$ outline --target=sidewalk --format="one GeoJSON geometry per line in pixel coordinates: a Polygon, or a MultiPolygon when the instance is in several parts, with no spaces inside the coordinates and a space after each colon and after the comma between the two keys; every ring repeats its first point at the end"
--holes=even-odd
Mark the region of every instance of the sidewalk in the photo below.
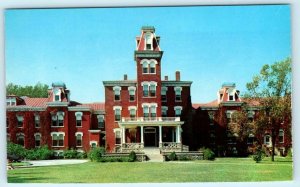
{"type": "MultiPolygon", "coordinates": [[[[30,166],[29,167],[41,166],[45,166],[60,165],[76,164],[80,164],[83,163],[88,162],[88,160],[84,160],[70,159],[66,160],[63,159],[59,160],[41,160],[27,161],[29,160],[25,161],[30,163],[30,166]]],[[[27,165],[26,167],[28,167],[27,165]]]]}

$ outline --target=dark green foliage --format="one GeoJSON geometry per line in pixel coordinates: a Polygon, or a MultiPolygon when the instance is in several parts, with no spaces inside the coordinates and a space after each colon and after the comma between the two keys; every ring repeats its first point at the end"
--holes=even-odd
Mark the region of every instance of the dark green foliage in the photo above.
{"type": "Polygon", "coordinates": [[[85,152],[77,152],[77,157],[75,158],[80,159],[86,159],[87,157],[87,153],[85,152]]]}
{"type": "Polygon", "coordinates": [[[17,144],[11,143],[13,142],[8,142],[7,145],[7,155],[9,159],[9,157],[14,158],[18,159],[17,160],[25,158],[26,154],[26,149],[22,146],[17,144]]]}
{"type": "Polygon", "coordinates": [[[129,155],[129,162],[134,162],[136,159],[136,153],[133,151],[131,151],[129,155]]]}
{"type": "Polygon", "coordinates": [[[176,153],[174,151],[168,155],[168,159],[171,161],[173,161],[177,159],[176,153]]]}
{"type": "Polygon", "coordinates": [[[211,149],[207,148],[206,149],[205,148],[203,152],[204,156],[204,160],[214,160],[215,158],[215,154],[211,149]]]}
{"type": "Polygon", "coordinates": [[[73,149],[68,149],[70,150],[64,150],[63,154],[65,159],[70,159],[77,158],[78,152],[77,151],[73,149]]]}
{"type": "Polygon", "coordinates": [[[95,147],[97,148],[93,148],[88,154],[88,158],[92,161],[100,161],[103,154],[104,156],[105,152],[105,148],[101,147],[95,147]]]}
{"type": "Polygon", "coordinates": [[[293,154],[292,155],[292,150],[293,149],[289,148],[287,153],[287,157],[288,157],[292,158],[293,154]]]}
{"type": "Polygon", "coordinates": [[[178,160],[183,161],[188,161],[192,159],[185,155],[178,155],[177,158],[178,160]]]}
{"type": "Polygon", "coordinates": [[[255,163],[258,163],[262,161],[262,160],[265,156],[265,154],[262,149],[257,149],[257,150],[253,156],[253,160],[257,162],[255,163]]]}
{"type": "Polygon", "coordinates": [[[42,147],[34,149],[26,150],[26,154],[25,158],[29,160],[44,160],[51,159],[53,156],[53,151],[48,149],[47,145],[42,147]]]}
{"type": "Polygon", "coordinates": [[[48,97],[48,93],[47,91],[49,87],[48,85],[44,84],[38,82],[36,85],[32,86],[26,86],[16,85],[12,83],[9,83],[6,87],[7,96],[8,95],[16,95],[22,97],[20,96],[25,96],[39,98],[44,98],[48,97]]]}
{"type": "Polygon", "coordinates": [[[97,161],[100,162],[131,162],[129,157],[102,157],[97,161]]]}

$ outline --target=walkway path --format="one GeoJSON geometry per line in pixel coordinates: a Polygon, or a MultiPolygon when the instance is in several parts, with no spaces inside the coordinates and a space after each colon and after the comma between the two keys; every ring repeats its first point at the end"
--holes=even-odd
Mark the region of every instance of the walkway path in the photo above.
{"type": "Polygon", "coordinates": [[[70,159],[66,160],[60,159],[62,160],[43,160],[29,161],[25,161],[28,162],[32,165],[29,166],[44,166],[61,165],[74,164],[78,164],[88,162],[88,160],[84,160],[70,159]]]}

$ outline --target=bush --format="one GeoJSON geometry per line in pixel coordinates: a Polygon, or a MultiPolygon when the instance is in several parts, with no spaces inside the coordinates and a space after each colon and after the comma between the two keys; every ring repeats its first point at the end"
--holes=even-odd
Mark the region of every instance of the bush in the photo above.
{"type": "Polygon", "coordinates": [[[29,160],[44,160],[51,159],[53,156],[53,151],[48,149],[47,145],[42,147],[34,149],[26,150],[26,154],[25,158],[29,160]]]}
{"type": "Polygon", "coordinates": [[[174,151],[168,155],[168,159],[171,161],[173,161],[177,159],[176,153],[174,151]]]}
{"type": "Polygon", "coordinates": [[[187,161],[192,159],[185,155],[179,155],[181,156],[177,156],[177,159],[181,161],[187,161]]]}
{"type": "Polygon", "coordinates": [[[77,157],[75,158],[80,159],[86,159],[87,157],[87,153],[85,152],[77,152],[77,157]]]}
{"type": "Polygon", "coordinates": [[[265,156],[265,154],[262,149],[257,149],[257,150],[253,156],[253,160],[257,162],[256,163],[262,162],[261,161],[265,156]]]}
{"type": "Polygon", "coordinates": [[[129,155],[129,162],[133,162],[136,161],[136,153],[133,151],[131,151],[129,155]]]}
{"type": "Polygon", "coordinates": [[[104,156],[105,150],[103,147],[96,147],[98,148],[93,148],[88,154],[88,158],[92,161],[100,161],[102,156],[103,154],[104,156]]]}
{"type": "Polygon", "coordinates": [[[292,158],[293,155],[292,150],[293,149],[289,148],[287,153],[287,157],[292,158]]]}
{"type": "Polygon", "coordinates": [[[211,149],[207,148],[206,149],[205,148],[203,152],[204,156],[204,160],[214,160],[215,158],[215,154],[211,149]]]}
{"type": "Polygon", "coordinates": [[[68,159],[77,158],[78,152],[76,150],[72,149],[68,150],[64,150],[64,153],[63,154],[65,159],[68,159]]]}
{"type": "Polygon", "coordinates": [[[19,160],[25,158],[26,154],[26,149],[22,146],[17,144],[11,143],[13,142],[8,142],[7,145],[7,155],[8,159],[15,160],[19,160]]]}

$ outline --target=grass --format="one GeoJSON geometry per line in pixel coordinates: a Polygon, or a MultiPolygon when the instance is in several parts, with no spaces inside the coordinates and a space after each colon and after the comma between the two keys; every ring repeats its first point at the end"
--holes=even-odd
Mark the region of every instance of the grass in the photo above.
{"type": "Polygon", "coordinates": [[[137,162],[131,163],[118,162],[110,163],[97,163],[89,162],[82,164],[58,166],[37,167],[17,169],[8,171],[8,182],[11,183],[133,183],[156,182],[199,182],[252,181],[281,181],[292,180],[292,160],[289,158],[276,158],[276,162],[271,162],[269,158],[265,158],[262,162],[257,164],[250,158],[218,158],[214,161],[173,162],[155,163],[144,162],[142,163],[137,162]]]}

